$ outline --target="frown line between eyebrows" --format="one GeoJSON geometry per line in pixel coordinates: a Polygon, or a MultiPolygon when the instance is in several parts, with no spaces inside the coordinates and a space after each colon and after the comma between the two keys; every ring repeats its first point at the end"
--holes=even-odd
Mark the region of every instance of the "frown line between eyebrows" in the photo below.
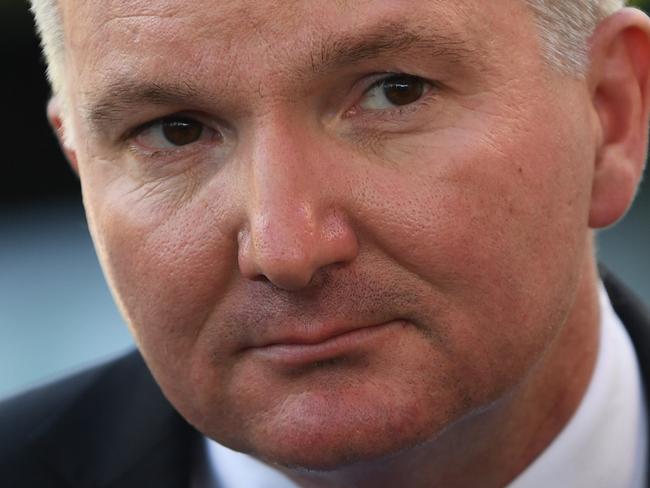
{"type": "MultiPolygon", "coordinates": [[[[445,58],[448,62],[463,65],[477,57],[464,40],[445,36],[422,28],[415,29],[402,22],[383,22],[352,33],[334,33],[313,42],[305,57],[287,61],[293,63],[294,72],[307,79],[335,72],[343,67],[380,59],[403,58],[408,54],[433,58],[445,58]]],[[[114,78],[94,93],[86,93],[86,103],[82,105],[82,115],[92,128],[99,131],[123,119],[126,114],[146,105],[200,107],[205,102],[214,101],[214,94],[208,94],[188,80],[165,82],[150,82],[127,76],[114,78]]]]}

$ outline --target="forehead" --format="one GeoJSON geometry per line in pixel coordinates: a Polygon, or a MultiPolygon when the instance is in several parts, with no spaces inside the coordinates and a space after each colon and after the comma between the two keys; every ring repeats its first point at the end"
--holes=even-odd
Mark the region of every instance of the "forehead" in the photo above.
{"type": "Polygon", "coordinates": [[[487,3],[482,0],[432,0],[424,2],[412,0],[337,0],[325,2],[313,0],[252,1],[248,0],[223,1],[205,0],[62,0],[69,64],[76,78],[75,85],[85,87],[110,81],[122,74],[134,78],[184,74],[214,80],[222,86],[235,82],[239,84],[270,75],[277,80],[291,77],[300,71],[327,63],[329,57],[354,43],[371,44],[371,50],[393,42],[398,46],[412,36],[414,43],[424,39],[431,55],[462,53],[468,63],[497,65],[513,59],[512,46],[522,47],[530,36],[532,22],[529,11],[520,0],[495,0],[487,3]]]}
{"type": "Polygon", "coordinates": [[[326,2],[311,0],[252,1],[248,0],[221,1],[207,0],[161,0],[141,1],[119,0],[61,0],[69,27],[68,34],[86,37],[90,34],[99,36],[120,30],[124,33],[143,35],[154,34],[158,39],[172,37],[183,27],[191,27],[195,38],[218,38],[223,41],[243,41],[252,40],[263,41],[262,35],[286,39],[285,46],[292,40],[306,41],[305,33],[324,34],[334,30],[352,28],[368,21],[375,21],[379,18],[396,20],[419,19],[420,24],[435,27],[469,26],[472,22],[484,24],[491,13],[499,12],[502,8],[492,8],[493,4],[511,3],[507,0],[497,0],[486,5],[477,0],[454,1],[446,0],[432,0],[421,2],[413,0],[334,0],[326,2]]]}

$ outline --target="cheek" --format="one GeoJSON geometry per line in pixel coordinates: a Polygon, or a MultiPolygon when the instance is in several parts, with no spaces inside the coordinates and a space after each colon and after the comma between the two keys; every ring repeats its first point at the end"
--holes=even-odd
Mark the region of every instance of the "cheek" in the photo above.
{"type": "Polygon", "coordinates": [[[400,162],[393,168],[375,168],[368,184],[358,185],[357,200],[369,203],[362,218],[365,231],[375,236],[374,242],[380,251],[414,274],[430,288],[427,297],[432,315],[421,320],[444,337],[450,364],[459,370],[459,376],[476,379],[467,391],[481,394],[507,387],[538,357],[560,328],[573,300],[586,242],[589,196],[588,153],[577,144],[563,141],[562,133],[576,133],[569,127],[546,130],[537,128],[501,127],[496,125],[489,130],[449,130],[427,140],[409,141],[408,148],[418,147],[417,151],[392,148],[391,160],[400,162]]]}
{"type": "Polygon", "coordinates": [[[143,191],[131,192],[127,182],[116,180],[105,186],[102,191],[91,191],[92,200],[86,202],[93,234],[103,266],[116,299],[138,344],[154,373],[164,386],[167,382],[163,376],[173,376],[177,369],[180,375],[191,366],[188,362],[199,360],[197,354],[200,343],[197,339],[226,290],[236,262],[236,250],[228,228],[226,198],[213,197],[224,193],[207,187],[203,190],[212,192],[212,199],[203,198],[200,193],[185,201],[165,201],[171,195],[151,194],[143,197],[143,191]]]}
{"type": "MultiPolygon", "coordinates": [[[[361,225],[379,237],[378,244],[389,254],[430,281],[443,284],[467,277],[467,282],[476,282],[482,275],[498,280],[510,272],[525,273],[520,267],[528,268],[557,255],[575,252],[579,240],[578,235],[586,229],[588,186],[577,186],[575,182],[580,180],[572,154],[559,151],[553,154],[526,149],[544,147],[544,140],[534,139],[491,141],[474,140],[451,150],[420,143],[418,153],[408,153],[409,160],[395,169],[372,169],[375,173],[367,178],[369,182],[357,185],[356,199],[366,205],[365,212],[360,218],[361,225]]],[[[449,134],[448,138],[462,142],[462,135],[449,134]]]]}

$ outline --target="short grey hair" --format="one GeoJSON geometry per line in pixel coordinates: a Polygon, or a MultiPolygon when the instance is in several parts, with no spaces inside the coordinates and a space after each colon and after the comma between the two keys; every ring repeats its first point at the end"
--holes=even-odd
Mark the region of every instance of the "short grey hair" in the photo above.
{"type": "MultiPolygon", "coordinates": [[[[600,21],[617,10],[625,6],[626,0],[524,0],[533,12],[542,42],[544,56],[550,64],[566,74],[576,76],[584,75],[587,65],[587,40],[600,21]]],[[[30,0],[31,5],[47,66],[47,75],[54,93],[58,94],[64,92],[65,43],[62,17],[57,0],[30,0]]]]}
{"type": "Polygon", "coordinates": [[[601,21],[626,5],[626,0],[524,0],[535,14],[535,19],[542,42],[545,58],[554,66],[569,75],[582,75],[586,71],[588,59],[588,39],[601,21]]]}
{"type": "Polygon", "coordinates": [[[47,76],[54,94],[62,93],[64,89],[65,43],[63,21],[58,3],[58,0],[30,0],[31,10],[34,16],[37,32],[40,38],[41,45],[47,67],[47,76]]]}

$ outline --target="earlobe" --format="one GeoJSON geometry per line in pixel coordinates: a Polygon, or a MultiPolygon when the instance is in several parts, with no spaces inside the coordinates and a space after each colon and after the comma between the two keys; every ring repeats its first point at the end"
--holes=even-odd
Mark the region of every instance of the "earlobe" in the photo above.
{"type": "Polygon", "coordinates": [[[589,224],[593,228],[605,227],[614,223],[623,216],[633,201],[644,168],[647,152],[650,99],[650,19],[640,11],[632,9],[624,9],[601,23],[591,39],[589,82],[598,127],[589,224]]]}
{"type": "Polygon", "coordinates": [[[78,174],[78,166],[77,162],[76,151],[71,147],[70,142],[66,137],[66,133],[61,102],[57,96],[53,96],[49,101],[47,107],[47,116],[50,124],[56,135],[62,150],[74,172],[78,174]]]}

